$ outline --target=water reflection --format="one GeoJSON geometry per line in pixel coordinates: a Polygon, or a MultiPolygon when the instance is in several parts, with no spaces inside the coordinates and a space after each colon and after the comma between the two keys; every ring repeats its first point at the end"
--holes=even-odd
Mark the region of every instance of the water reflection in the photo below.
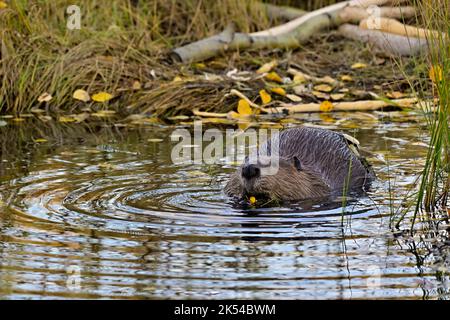
{"type": "Polygon", "coordinates": [[[379,179],[367,196],[351,201],[343,209],[341,199],[321,204],[304,202],[280,207],[246,208],[236,205],[222,194],[221,189],[233,165],[173,165],[170,161],[170,146],[168,135],[173,128],[144,127],[119,129],[112,126],[97,125],[87,129],[72,127],[39,129],[39,135],[48,139],[47,143],[32,143],[37,133],[29,128],[2,128],[0,178],[0,298],[308,298],[448,298],[448,222],[441,215],[431,222],[421,223],[422,229],[412,236],[408,232],[392,231],[390,202],[399,204],[419,173],[428,137],[419,135],[421,128],[415,121],[399,122],[380,113],[378,121],[357,119],[359,130],[353,129],[352,120],[324,123],[320,117],[308,115],[304,120],[356,135],[374,166],[379,179]],[[165,140],[160,143],[147,141],[155,138],[165,140]]]}

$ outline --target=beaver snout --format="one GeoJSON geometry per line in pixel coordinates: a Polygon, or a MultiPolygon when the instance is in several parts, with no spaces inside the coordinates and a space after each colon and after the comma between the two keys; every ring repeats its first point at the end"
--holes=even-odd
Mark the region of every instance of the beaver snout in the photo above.
{"type": "Polygon", "coordinates": [[[250,164],[246,165],[242,168],[242,177],[246,179],[250,179],[259,177],[261,173],[259,168],[256,165],[250,164]]]}

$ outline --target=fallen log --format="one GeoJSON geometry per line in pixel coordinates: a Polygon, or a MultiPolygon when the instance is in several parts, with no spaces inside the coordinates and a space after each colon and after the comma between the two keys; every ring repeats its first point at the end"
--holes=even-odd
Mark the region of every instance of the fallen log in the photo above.
{"type": "MultiPolygon", "coordinates": [[[[418,98],[406,98],[404,99],[400,99],[388,101],[380,100],[367,100],[348,102],[341,102],[333,103],[332,111],[366,111],[377,110],[389,106],[410,107],[418,102],[418,98]]],[[[279,107],[267,108],[261,108],[261,112],[262,111],[269,114],[283,113],[287,113],[289,114],[296,113],[323,112],[321,109],[321,104],[317,103],[299,104],[292,104],[282,103],[279,107]]]]}
{"type": "Polygon", "coordinates": [[[432,38],[437,39],[441,36],[441,37],[445,37],[446,35],[435,30],[432,30],[406,25],[394,19],[382,17],[370,17],[365,19],[360,22],[360,28],[365,29],[374,29],[374,26],[378,30],[383,32],[405,36],[412,38],[421,38],[428,39],[432,38]]]}
{"type": "MultiPolygon", "coordinates": [[[[263,31],[252,33],[237,33],[232,25],[227,28],[220,34],[174,49],[171,54],[172,59],[175,61],[186,63],[204,60],[215,56],[228,50],[240,50],[250,48],[254,49],[271,48],[281,48],[285,49],[298,47],[307,40],[314,34],[326,28],[340,25],[346,21],[341,15],[344,9],[350,7],[366,7],[371,5],[380,3],[380,0],[350,0],[337,3],[306,14],[285,24],[263,31]]],[[[353,19],[347,12],[345,19],[353,19]]]]}
{"type": "Polygon", "coordinates": [[[383,53],[394,56],[413,56],[421,54],[429,50],[428,42],[426,39],[409,37],[395,34],[388,33],[376,30],[370,30],[362,29],[357,26],[349,24],[345,24],[339,27],[338,32],[342,35],[348,38],[370,44],[379,50],[383,53]]]}

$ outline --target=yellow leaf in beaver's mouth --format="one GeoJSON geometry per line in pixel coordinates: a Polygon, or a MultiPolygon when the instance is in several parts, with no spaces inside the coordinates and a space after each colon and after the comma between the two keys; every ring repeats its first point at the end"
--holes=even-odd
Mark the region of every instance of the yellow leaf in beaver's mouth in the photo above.
{"type": "Polygon", "coordinates": [[[265,90],[263,89],[259,91],[259,96],[260,94],[261,100],[263,105],[270,103],[271,101],[272,100],[270,94],[265,90]]]}
{"type": "Polygon", "coordinates": [[[321,110],[319,111],[326,112],[330,112],[333,108],[333,104],[329,101],[323,101],[320,105],[319,109],[321,110]]]}
{"type": "Polygon", "coordinates": [[[240,115],[249,116],[247,115],[252,115],[252,110],[248,102],[244,99],[240,99],[238,103],[238,107],[237,110],[240,115]]]}
{"type": "Polygon", "coordinates": [[[104,92],[100,92],[96,94],[95,93],[92,97],[92,101],[93,100],[97,102],[106,102],[110,100],[113,96],[111,94],[104,92]]]}
{"type": "Polygon", "coordinates": [[[252,196],[252,197],[249,198],[250,205],[251,204],[255,204],[256,202],[256,198],[252,196]]]}

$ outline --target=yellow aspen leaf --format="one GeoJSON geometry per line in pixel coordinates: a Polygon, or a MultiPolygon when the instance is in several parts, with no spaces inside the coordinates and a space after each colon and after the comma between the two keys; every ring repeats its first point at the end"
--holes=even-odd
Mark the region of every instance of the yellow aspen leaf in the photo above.
{"type": "Polygon", "coordinates": [[[143,87],[142,86],[140,82],[136,80],[136,81],[133,82],[132,87],[133,90],[139,90],[143,87]]]}
{"type": "Polygon", "coordinates": [[[345,96],[345,94],[341,93],[337,93],[335,94],[331,94],[330,96],[332,100],[337,101],[342,100],[345,96]]]}
{"type": "Polygon", "coordinates": [[[351,67],[351,69],[359,69],[366,68],[367,66],[366,64],[359,62],[358,63],[354,63],[351,67]]]}
{"type": "Polygon", "coordinates": [[[353,78],[349,75],[341,75],[340,80],[342,81],[349,82],[353,81],[353,78]]]}
{"type": "Polygon", "coordinates": [[[438,65],[434,66],[431,66],[430,70],[429,71],[429,76],[433,83],[435,83],[439,82],[443,80],[443,73],[442,68],[438,65]]]}
{"type": "Polygon", "coordinates": [[[205,69],[206,67],[207,66],[203,63],[195,63],[194,66],[195,68],[200,69],[205,69]]]}
{"type": "Polygon", "coordinates": [[[238,103],[238,105],[237,110],[240,115],[250,115],[253,113],[251,108],[248,102],[244,99],[240,99],[238,103]]]}
{"type": "Polygon", "coordinates": [[[324,92],[328,92],[327,93],[332,91],[333,89],[330,85],[324,84],[320,84],[315,86],[314,85],[314,89],[318,91],[324,92]]]}
{"type": "Polygon", "coordinates": [[[283,81],[281,77],[275,72],[272,72],[268,73],[265,77],[267,80],[276,82],[281,83],[283,83],[283,81]]]}
{"type": "Polygon", "coordinates": [[[328,84],[332,84],[336,83],[336,80],[333,78],[329,76],[324,76],[326,77],[320,78],[321,83],[322,82],[328,84]]]}
{"type": "Polygon", "coordinates": [[[303,83],[307,81],[306,77],[302,74],[296,74],[293,79],[293,81],[296,85],[297,84],[303,83]]]}
{"type": "Polygon", "coordinates": [[[41,102],[47,102],[51,100],[52,98],[52,97],[49,93],[45,92],[47,93],[44,93],[38,97],[38,101],[41,102]]]}
{"type": "Polygon", "coordinates": [[[286,97],[292,101],[295,102],[301,102],[303,99],[300,97],[294,94],[287,94],[286,97]]]}
{"type": "Polygon", "coordinates": [[[271,96],[266,90],[263,89],[259,91],[259,96],[260,94],[261,100],[263,105],[270,103],[272,99],[271,96]]]}
{"type": "Polygon", "coordinates": [[[0,9],[4,9],[8,7],[7,3],[3,2],[5,1],[0,1],[0,9]]]}
{"type": "Polygon", "coordinates": [[[279,87],[275,87],[270,89],[272,92],[282,96],[286,96],[286,92],[283,88],[279,87]]]}
{"type": "Polygon", "coordinates": [[[84,101],[82,102],[87,102],[91,99],[87,91],[81,89],[77,89],[73,94],[73,98],[77,100],[84,101]]]}
{"type": "Polygon", "coordinates": [[[98,102],[106,102],[110,100],[113,96],[110,94],[106,92],[100,92],[96,94],[95,93],[92,97],[92,100],[98,102]]]}
{"type": "Polygon", "coordinates": [[[250,204],[255,204],[256,202],[256,198],[253,196],[252,195],[249,199],[250,204]]]}
{"type": "Polygon", "coordinates": [[[333,104],[329,101],[323,101],[320,105],[319,109],[321,110],[319,111],[326,112],[330,112],[333,108],[333,104]]]}
{"type": "Polygon", "coordinates": [[[261,74],[270,72],[272,70],[278,65],[278,61],[276,60],[272,60],[271,62],[263,64],[256,72],[257,74],[261,74]]]}
{"type": "Polygon", "coordinates": [[[398,99],[402,98],[406,96],[407,95],[403,93],[398,91],[392,91],[394,92],[390,92],[386,94],[387,97],[393,99],[398,99]]]}

